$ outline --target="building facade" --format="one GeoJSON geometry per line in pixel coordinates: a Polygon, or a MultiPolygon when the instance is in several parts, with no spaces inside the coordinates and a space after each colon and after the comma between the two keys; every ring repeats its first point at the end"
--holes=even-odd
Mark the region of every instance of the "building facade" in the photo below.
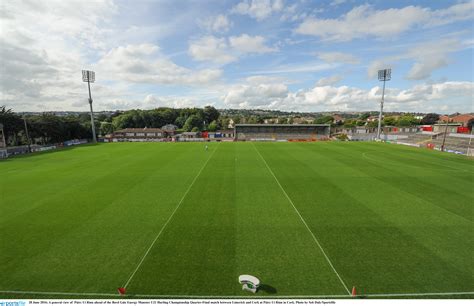
{"type": "Polygon", "coordinates": [[[122,142],[129,141],[134,142],[157,141],[163,141],[168,135],[162,129],[154,128],[148,128],[129,128],[118,130],[111,134],[112,135],[107,135],[104,139],[104,141],[109,142],[122,142]]]}

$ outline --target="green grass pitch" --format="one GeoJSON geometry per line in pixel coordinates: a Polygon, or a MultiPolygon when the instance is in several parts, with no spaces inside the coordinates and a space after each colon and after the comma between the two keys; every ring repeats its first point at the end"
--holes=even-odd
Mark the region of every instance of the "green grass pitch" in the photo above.
{"type": "Polygon", "coordinates": [[[474,297],[473,185],[474,163],[472,159],[445,153],[380,143],[319,142],[315,143],[210,143],[208,152],[202,143],[123,143],[86,146],[0,161],[0,298],[69,297],[115,297],[118,287],[126,285],[130,297],[244,296],[249,297],[309,296],[345,297],[355,285],[359,295],[390,294],[465,293],[464,297],[474,297]],[[238,279],[239,274],[251,274],[260,278],[263,287],[255,295],[241,290],[238,279]]]}

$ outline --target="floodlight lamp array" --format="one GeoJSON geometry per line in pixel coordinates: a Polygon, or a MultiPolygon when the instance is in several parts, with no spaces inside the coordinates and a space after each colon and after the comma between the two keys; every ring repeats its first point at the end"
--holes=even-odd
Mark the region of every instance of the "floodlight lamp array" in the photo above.
{"type": "Polygon", "coordinates": [[[93,83],[95,80],[95,72],[93,71],[86,70],[82,70],[82,78],[84,82],[88,82],[93,83]]]}
{"type": "Polygon", "coordinates": [[[378,77],[379,81],[389,81],[391,78],[391,69],[389,68],[390,69],[386,69],[380,70],[378,72],[378,77]]]}

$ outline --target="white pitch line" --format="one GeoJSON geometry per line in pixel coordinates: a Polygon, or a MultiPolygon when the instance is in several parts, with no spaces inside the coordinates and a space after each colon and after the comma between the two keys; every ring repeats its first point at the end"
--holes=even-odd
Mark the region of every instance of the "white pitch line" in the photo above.
{"type": "MultiPolygon", "coordinates": [[[[104,296],[117,297],[121,296],[124,297],[145,297],[168,298],[213,298],[217,299],[222,298],[264,298],[268,299],[277,298],[347,298],[348,295],[279,295],[274,296],[270,295],[262,296],[253,296],[249,295],[243,296],[223,296],[201,295],[164,295],[142,294],[130,294],[120,295],[117,293],[87,293],[65,292],[50,292],[34,291],[0,290],[0,293],[9,294],[20,294],[43,295],[88,296],[104,296]]],[[[474,292],[442,292],[438,293],[404,293],[382,294],[372,294],[358,295],[355,297],[400,297],[423,296],[446,296],[469,295],[474,295],[474,292]]]]}
{"type": "Polygon", "coordinates": [[[352,294],[351,293],[346,285],[337,271],[334,267],[331,261],[324,250],[316,237],[309,227],[308,225],[298,210],[289,196],[286,192],[273,172],[262,155],[261,154],[256,146],[252,143],[255,149],[265,164],[267,168],[272,175],[282,191],[300,218],[302,222],[310,233],[316,243],[320,249],[330,266],[337,276],[344,288],[350,296],[352,294]]]}
{"type": "Polygon", "coordinates": [[[218,143],[218,144],[206,161],[191,183],[172,213],[163,226],[149,247],[145,253],[137,266],[126,282],[123,286],[123,289],[127,287],[142,264],[150,251],[164,230],[167,225],[173,217],[176,212],[185,198],[197,179],[200,175],[203,170],[206,166],[210,159],[211,159],[220,143],[218,143]]]}

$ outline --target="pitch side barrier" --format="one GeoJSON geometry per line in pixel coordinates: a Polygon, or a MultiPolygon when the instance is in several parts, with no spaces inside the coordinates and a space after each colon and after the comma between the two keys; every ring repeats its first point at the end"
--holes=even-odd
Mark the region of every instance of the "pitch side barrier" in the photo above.
{"type": "Polygon", "coordinates": [[[37,152],[41,152],[53,150],[60,148],[85,144],[89,143],[87,139],[75,139],[73,140],[65,141],[65,142],[47,145],[31,145],[30,148],[26,145],[22,146],[7,147],[7,148],[3,150],[3,154],[0,150],[0,158],[7,158],[7,157],[20,155],[37,152]]]}

